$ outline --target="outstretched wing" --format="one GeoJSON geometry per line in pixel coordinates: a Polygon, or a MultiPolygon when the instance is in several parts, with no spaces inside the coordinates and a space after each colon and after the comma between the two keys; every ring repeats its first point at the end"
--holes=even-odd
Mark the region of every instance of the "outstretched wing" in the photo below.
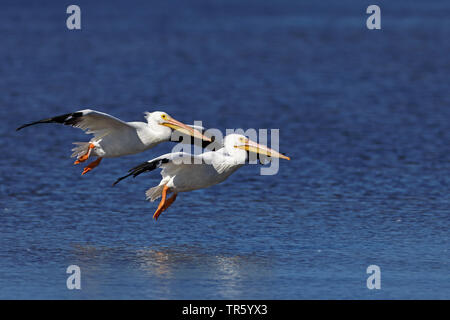
{"type": "Polygon", "coordinates": [[[160,167],[164,168],[168,166],[178,166],[186,164],[205,164],[205,159],[204,154],[200,155],[193,155],[188,153],[182,152],[176,152],[174,153],[169,153],[143,163],[129,170],[129,174],[119,178],[112,184],[115,185],[122,180],[130,176],[136,177],[142,173],[153,170],[160,167]]]}
{"type": "Polygon", "coordinates": [[[32,125],[44,123],[58,123],[71,126],[82,129],[84,131],[88,134],[93,134],[96,136],[103,136],[114,130],[127,130],[134,129],[129,124],[108,114],[89,109],[85,109],[72,113],[62,115],[25,124],[15,130],[19,130],[32,125]]]}

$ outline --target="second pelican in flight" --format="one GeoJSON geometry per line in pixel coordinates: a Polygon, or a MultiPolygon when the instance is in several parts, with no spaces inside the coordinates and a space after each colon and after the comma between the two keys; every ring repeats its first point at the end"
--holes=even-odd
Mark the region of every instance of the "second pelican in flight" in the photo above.
{"type": "Polygon", "coordinates": [[[151,148],[162,142],[171,140],[172,131],[176,130],[182,133],[211,143],[211,139],[203,135],[193,127],[182,123],[170,117],[167,113],[158,111],[150,113],[146,111],[145,116],[147,122],[125,122],[108,114],[88,109],[75,112],[37,121],[20,126],[17,130],[33,125],[43,123],[58,123],[75,127],[82,129],[88,134],[92,134],[95,136],[88,142],[74,142],[78,146],[73,149],[72,157],[78,157],[74,164],[78,164],[86,161],[91,156],[97,156],[97,159],[85,167],[81,175],[83,175],[99,165],[103,158],[112,158],[139,153],[151,148]]]}
{"type": "Polygon", "coordinates": [[[160,166],[164,170],[161,171],[162,179],[158,186],[150,188],[146,193],[147,199],[153,201],[160,197],[162,198],[156,211],[153,216],[154,220],[174,202],[179,192],[185,192],[209,187],[223,181],[244,164],[248,157],[248,152],[251,152],[277,158],[281,158],[290,160],[290,158],[277,152],[267,147],[254,142],[242,135],[236,134],[230,134],[225,137],[223,148],[216,151],[211,151],[196,155],[180,152],[166,154],[142,164],[130,170],[128,175],[118,179],[114,184],[132,175],[135,177],[144,172],[153,170],[160,166]],[[167,194],[171,192],[174,194],[167,200],[167,194]]]}

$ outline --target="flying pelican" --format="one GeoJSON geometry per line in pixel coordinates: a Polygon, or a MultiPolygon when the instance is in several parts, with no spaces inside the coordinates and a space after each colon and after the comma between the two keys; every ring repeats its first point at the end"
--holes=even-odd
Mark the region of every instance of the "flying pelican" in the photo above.
{"type": "Polygon", "coordinates": [[[139,153],[151,148],[164,141],[170,141],[173,129],[182,133],[211,143],[211,139],[203,135],[192,126],[189,126],[174,119],[166,113],[158,111],[152,112],[145,112],[145,117],[148,123],[142,122],[125,122],[108,114],[90,109],[86,109],[37,121],[23,125],[15,130],[19,130],[32,125],[43,123],[58,123],[71,126],[82,129],[87,134],[92,134],[95,136],[88,142],[73,142],[78,146],[72,149],[73,153],[71,157],[78,157],[74,164],[78,164],[86,161],[92,156],[97,156],[97,159],[86,166],[81,174],[83,175],[98,166],[103,158],[112,158],[139,153]]]}
{"type": "Polygon", "coordinates": [[[243,135],[235,134],[230,134],[225,137],[222,148],[216,151],[210,151],[197,155],[181,152],[169,153],[143,163],[129,170],[129,174],[116,180],[113,185],[132,175],[135,177],[140,174],[147,171],[151,171],[159,167],[162,168],[161,174],[162,178],[158,186],[152,187],[146,191],[147,200],[154,201],[160,197],[162,198],[153,216],[156,221],[160,214],[168,208],[175,200],[178,193],[210,187],[223,181],[239,168],[244,165],[248,156],[248,152],[279,158],[290,160],[290,158],[277,152],[265,146],[252,141],[243,135]],[[174,194],[167,200],[167,194],[171,192],[174,194]]]}

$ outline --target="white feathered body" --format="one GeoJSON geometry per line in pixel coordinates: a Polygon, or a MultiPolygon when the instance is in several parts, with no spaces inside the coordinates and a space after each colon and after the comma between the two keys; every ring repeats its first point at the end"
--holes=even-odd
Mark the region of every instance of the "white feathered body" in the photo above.
{"type": "MultiPolygon", "coordinates": [[[[116,130],[99,139],[98,142],[95,137],[91,141],[96,146],[93,150],[93,154],[100,157],[111,158],[129,155],[139,153],[151,148],[166,140],[161,138],[161,136],[153,134],[153,130],[149,127],[147,123],[141,122],[130,122],[129,125],[136,130],[116,130]]],[[[170,138],[170,131],[169,136],[170,138]]]]}
{"type": "Polygon", "coordinates": [[[170,139],[171,133],[170,128],[159,126],[150,126],[149,123],[141,122],[125,122],[110,115],[87,109],[79,111],[84,114],[75,126],[86,131],[87,134],[94,134],[94,137],[88,142],[74,142],[78,147],[74,148],[72,157],[78,157],[85,153],[90,143],[94,144],[95,148],[92,151],[92,155],[104,158],[111,158],[129,155],[139,153],[151,148],[162,142],[170,139]]]}
{"type": "Polygon", "coordinates": [[[161,164],[162,172],[161,170],[162,179],[159,185],[149,189],[146,193],[147,198],[152,201],[160,197],[162,190],[165,184],[173,193],[186,192],[206,188],[220,183],[227,179],[233,173],[244,164],[245,159],[237,159],[228,155],[224,148],[214,152],[208,152],[195,156],[185,153],[175,153],[167,154],[150,161],[154,161],[160,159],[168,159],[169,162],[161,164]]]}

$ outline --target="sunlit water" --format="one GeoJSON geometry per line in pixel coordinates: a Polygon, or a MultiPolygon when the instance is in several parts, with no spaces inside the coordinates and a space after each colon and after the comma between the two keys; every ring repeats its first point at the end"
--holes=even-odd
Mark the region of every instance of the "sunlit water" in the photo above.
{"type": "Polygon", "coordinates": [[[307,299],[450,298],[449,263],[450,75],[450,3],[443,1],[417,3],[377,1],[382,9],[382,31],[368,31],[365,26],[365,4],[358,1],[221,1],[162,1],[120,2],[76,1],[82,9],[82,31],[70,31],[65,28],[66,4],[57,2],[2,2],[0,13],[0,113],[1,119],[0,298],[271,299],[307,299]],[[15,132],[15,128],[25,122],[74,111],[83,107],[98,109],[127,120],[143,120],[142,112],[162,109],[183,122],[202,120],[206,128],[280,128],[280,149],[293,159],[281,162],[278,175],[260,177],[258,165],[241,168],[220,186],[179,195],[174,205],[155,222],[151,218],[157,204],[145,202],[145,190],[159,182],[159,171],[152,172],[111,187],[112,182],[136,164],[170,151],[174,144],[163,144],[142,154],[113,160],[106,159],[97,169],[82,177],[70,157],[71,142],[89,139],[79,130],[55,125],[42,125],[15,132]],[[381,290],[366,289],[366,268],[373,263],[381,267],[381,290]],[[67,266],[79,265],[82,273],[82,290],[66,289],[67,266]]]}

